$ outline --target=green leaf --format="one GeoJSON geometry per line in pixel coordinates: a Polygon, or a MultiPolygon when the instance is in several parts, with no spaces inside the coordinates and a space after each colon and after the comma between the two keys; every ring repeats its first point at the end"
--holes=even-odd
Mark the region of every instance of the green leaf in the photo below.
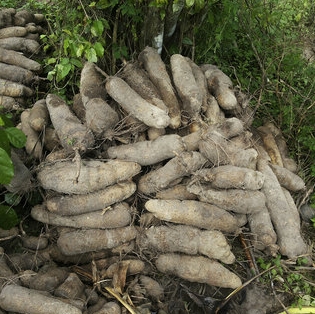
{"type": "Polygon", "coordinates": [[[21,196],[15,193],[5,193],[4,197],[5,201],[8,205],[15,206],[19,204],[22,198],[21,196]]]}
{"type": "Polygon", "coordinates": [[[14,175],[14,167],[11,159],[7,152],[1,147],[0,148],[0,184],[9,184],[14,175]]]}
{"type": "Polygon", "coordinates": [[[83,65],[81,61],[77,59],[73,58],[71,58],[70,61],[71,64],[78,68],[83,68],[83,65]]]}
{"type": "Polygon", "coordinates": [[[93,62],[96,63],[97,61],[97,57],[96,52],[94,48],[89,48],[91,49],[86,50],[85,55],[87,59],[89,62],[93,62]]]}
{"type": "Polygon", "coordinates": [[[9,156],[10,154],[11,148],[9,139],[5,130],[6,129],[0,129],[0,146],[9,156]]]}
{"type": "Polygon", "coordinates": [[[19,220],[16,213],[13,209],[8,206],[2,205],[0,205],[0,228],[7,230],[10,229],[18,224],[19,220]]]}
{"type": "Polygon", "coordinates": [[[6,128],[5,131],[10,142],[14,147],[19,148],[25,147],[24,146],[26,142],[26,135],[20,130],[15,127],[9,127],[11,128],[6,128]]]}
{"type": "Polygon", "coordinates": [[[69,73],[71,71],[72,65],[69,63],[65,63],[67,64],[58,64],[57,69],[57,74],[56,78],[57,82],[59,82],[63,80],[69,73]]]}
{"type": "Polygon", "coordinates": [[[193,6],[195,2],[195,0],[186,0],[186,7],[188,7],[188,8],[193,6]]]}
{"type": "Polygon", "coordinates": [[[97,42],[94,44],[94,48],[96,52],[96,54],[98,57],[102,57],[104,54],[104,49],[103,45],[99,42],[97,42]]]}
{"type": "Polygon", "coordinates": [[[77,57],[81,57],[83,53],[84,49],[84,45],[82,44],[81,43],[78,47],[77,52],[76,50],[76,55],[77,57]]]}
{"type": "Polygon", "coordinates": [[[97,37],[102,36],[104,30],[104,26],[101,20],[97,20],[93,21],[91,28],[91,32],[93,36],[97,37]]]}

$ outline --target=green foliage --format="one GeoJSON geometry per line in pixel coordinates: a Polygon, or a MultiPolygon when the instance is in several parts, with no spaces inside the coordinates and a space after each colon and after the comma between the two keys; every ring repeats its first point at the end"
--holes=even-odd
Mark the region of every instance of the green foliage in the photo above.
{"type": "Polygon", "coordinates": [[[1,216],[0,223],[0,228],[7,230],[10,229],[16,225],[19,221],[19,220],[15,211],[9,206],[4,205],[0,205],[0,218],[1,216]]]}
{"type": "Polygon", "coordinates": [[[9,115],[0,114],[0,184],[9,184],[14,175],[14,169],[13,164],[11,158],[11,146],[18,148],[22,148],[25,144],[26,138],[25,134],[20,130],[13,126],[9,115]]]}
{"type": "Polygon", "coordinates": [[[285,292],[291,295],[293,299],[293,306],[301,307],[304,306],[315,306],[315,298],[313,297],[315,294],[315,288],[312,282],[307,279],[309,275],[305,271],[303,274],[303,267],[307,269],[307,259],[303,258],[298,258],[296,265],[286,264],[282,259],[279,254],[277,257],[269,259],[259,258],[257,260],[259,267],[264,270],[270,269],[270,271],[266,273],[261,277],[261,281],[265,283],[271,284],[276,290],[281,292],[285,292]]]}

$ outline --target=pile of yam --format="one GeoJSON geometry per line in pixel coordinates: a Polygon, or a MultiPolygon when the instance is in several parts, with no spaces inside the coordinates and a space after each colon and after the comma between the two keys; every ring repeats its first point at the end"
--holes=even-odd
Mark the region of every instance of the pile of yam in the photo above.
{"type": "Polygon", "coordinates": [[[40,35],[46,31],[43,26],[45,19],[43,14],[34,14],[26,10],[17,10],[13,8],[0,10],[0,110],[5,112],[15,110],[25,107],[27,101],[34,93],[34,89],[39,80],[38,76],[41,71],[41,64],[35,60],[40,52],[40,35]]]}
{"type": "Polygon", "coordinates": [[[190,59],[178,54],[171,55],[170,64],[165,64],[155,49],[147,46],[134,61],[128,63],[114,76],[107,75],[95,64],[86,61],[81,74],[80,91],[73,99],[71,105],[55,93],[39,100],[21,116],[21,128],[27,135],[26,151],[38,162],[32,178],[45,200],[31,209],[32,219],[44,224],[46,230],[37,238],[22,235],[21,240],[26,253],[22,258],[17,253],[2,258],[1,278],[10,278],[1,285],[0,306],[4,311],[24,313],[120,313],[124,307],[132,313],[140,313],[139,308],[145,303],[151,311],[168,312],[167,305],[162,302],[166,294],[162,283],[169,278],[221,288],[236,289],[247,279],[232,269],[238,257],[232,249],[232,241],[240,234],[247,234],[254,250],[266,255],[281,255],[294,260],[309,253],[309,248],[301,234],[299,213],[293,197],[295,193],[305,189],[305,183],[299,175],[296,163],[289,157],[288,150],[280,130],[271,121],[258,128],[252,127],[253,115],[247,96],[233,86],[231,79],[216,66],[211,64],[197,65],[190,59]],[[29,300],[25,307],[24,296],[29,300]]]}

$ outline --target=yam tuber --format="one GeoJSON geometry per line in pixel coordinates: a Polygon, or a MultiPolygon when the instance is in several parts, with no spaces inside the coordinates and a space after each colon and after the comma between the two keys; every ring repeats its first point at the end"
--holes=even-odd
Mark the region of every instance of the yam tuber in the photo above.
{"type": "Polygon", "coordinates": [[[157,269],[161,272],[180,277],[191,282],[205,283],[212,286],[234,289],[240,287],[242,283],[239,277],[230,271],[218,262],[201,256],[189,256],[169,253],[160,255],[155,262],[157,269]]]}
{"type": "Polygon", "coordinates": [[[102,229],[93,229],[79,230],[71,231],[66,233],[62,233],[59,237],[57,241],[57,245],[58,247],[64,255],[72,255],[114,248],[126,242],[128,242],[136,238],[137,234],[137,229],[133,226],[119,228],[109,229],[100,230],[102,229]]]}
{"type": "Polygon", "coordinates": [[[33,94],[33,90],[25,85],[14,82],[8,80],[0,79],[0,95],[4,96],[15,97],[31,97],[33,94]]]}
{"type": "Polygon", "coordinates": [[[157,192],[162,189],[169,187],[171,183],[178,179],[182,178],[191,174],[197,170],[201,168],[207,164],[207,160],[198,152],[183,152],[169,161],[162,167],[151,171],[141,177],[138,184],[138,191],[145,194],[151,194],[157,192]]]}
{"type": "Polygon", "coordinates": [[[9,37],[11,38],[6,38],[0,39],[0,47],[8,50],[12,50],[22,52],[30,55],[39,53],[40,49],[40,44],[35,40],[25,38],[21,37],[9,37]]]}
{"type": "Polygon", "coordinates": [[[261,189],[263,185],[264,181],[264,176],[261,172],[246,168],[228,165],[209,168],[205,168],[200,170],[195,173],[195,175],[209,184],[212,188],[221,189],[236,189],[257,190],[261,189]]]}
{"type": "Polygon", "coordinates": [[[192,226],[180,225],[171,225],[167,226],[154,226],[147,229],[140,233],[138,240],[141,249],[147,249],[156,250],[162,253],[177,252],[184,253],[190,255],[196,255],[201,254],[213,259],[221,260],[223,263],[230,264],[234,263],[235,258],[225,237],[220,231],[214,230],[201,230],[192,226]]]}
{"type": "Polygon", "coordinates": [[[77,176],[77,165],[71,161],[64,160],[51,164],[45,164],[38,170],[37,177],[38,181],[44,189],[50,189],[61,193],[70,194],[85,194],[100,190],[106,187],[128,179],[137,174],[141,168],[139,164],[133,162],[116,160],[111,160],[107,162],[103,162],[99,160],[82,160],[79,176],[77,176]]]}
{"type": "Polygon", "coordinates": [[[24,55],[18,52],[12,50],[8,50],[0,47],[0,62],[17,66],[26,69],[30,71],[39,72],[41,69],[41,65],[37,62],[24,56],[24,55]]]}
{"type": "Polygon", "coordinates": [[[176,134],[170,134],[158,137],[156,140],[148,141],[142,141],[130,144],[109,147],[107,151],[109,158],[115,158],[123,160],[127,160],[136,162],[143,166],[148,165],[152,165],[159,162],[173,157],[177,154],[184,151],[185,147],[181,137],[176,134]]]}
{"type": "Polygon", "coordinates": [[[94,145],[94,137],[91,131],[87,129],[74,114],[70,111],[69,107],[63,99],[56,95],[52,94],[48,94],[46,98],[46,102],[50,117],[52,123],[55,129],[60,140],[61,144],[66,150],[71,151],[80,150],[78,151],[84,152],[90,148],[94,145]]]}
{"type": "Polygon", "coordinates": [[[34,219],[43,223],[60,226],[76,228],[84,228],[88,229],[91,228],[106,229],[123,227],[128,225],[131,221],[131,217],[130,212],[128,206],[118,205],[111,209],[107,209],[106,211],[100,210],[95,211],[76,215],[68,216],[63,216],[46,210],[45,206],[37,205],[32,208],[31,215],[34,219]]]}
{"type": "Polygon", "coordinates": [[[145,208],[150,212],[154,214],[154,216],[162,220],[182,224],[189,225],[210,230],[219,230],[225,232],[235,233],[239,231],[238,222],[235,217],[226,211],[216,206],[202,202],[193,200],[170,200],[150,199],[145,204],[145,208]]]}
{"type": "Polygon", "coordinates": [[[265,196],[262,192],[258,191],[237,189],[226,189],[218,190],[210,187],[212,185],[202,184],[194,184],[187,187],[188,191],[197,195],[200,201],[209,203],[217,206],[228,211],[232,211],[236,213],[245,214],[253,213],[265,208],[265,204],[266,200],[265,196]]]}
{"type": "Polygon", "coordinates": [[[170,123],[170,119],[167,113],[163,110],[155,106],[148,102],[144,99],[137,93],[122,79],[118,77],[109,77],[106,82],[106,88],[109,95],[117,102],[121,105],[121,107],[133,116],[141,121],[148,126],[158,128],[163,128],[167,127],[170,123]]]}
{"type": "Polygon", "coordinates": [[[0,39],[4,38],[15,37],[24,37],[28,32],[28,31],[25,27],[19,26],[11,26],[9,27],[8,27],[0,29],[0,39]]]}
{"type": "Polygon", "coordinates": [[[168,73],[167,73],[165,65],[157,51],[157,50],[151,47],[147,47],[139,54],[138,58],[140,62],[144,67],[147,72],[149,77],[160,93],[165,104],[168,108],[169,112],[170,120],[169,126],[175,129],[181,125],[181,117],[180,106],[178,101],[168,73]]]}
{"type": "Polygon", "coordinates": [[[183,55],[177,54],[173,54],[170,59],[170,62],[174,84],[183,104],[183,109],[188,113],[190,117],[195,118],[197,117],[201,109],[202,105],[202,95],[196,81],[189,63],[183,55]]]}
{"type": "Polygon", "coordinates": [[[25,313],[40,314],[82,314],[81,310],[54,297],[45,295],[41,292],[36,290],[23,287],[11,284],[4,287],[0,295],[0,307],[5,310],[11,312],[25,313]]]}
{"type": "Polygon", "coordinates": [[[38,132],[43,131],[43,130],[49,122],[49,113],[46,105],[46,101],[45,99],[41,99],[41,100],[36,101],[32,108],[30,110],[29,121],[30,125],[34,130],[38,132]]]}
{"type": "Polygon", "coordinates": [[[101,190],[95,192],[91,192],[87,194],[77,195],[69,195],[55,196],[51,198],[47,199],[46,204],[48,210],[59,215],[76,215],[90,212],[106,208],[111,205],[118,203],[129,197],[136,191],[136,184],[130,181],[125,181],[107,187],[101,190]]]}

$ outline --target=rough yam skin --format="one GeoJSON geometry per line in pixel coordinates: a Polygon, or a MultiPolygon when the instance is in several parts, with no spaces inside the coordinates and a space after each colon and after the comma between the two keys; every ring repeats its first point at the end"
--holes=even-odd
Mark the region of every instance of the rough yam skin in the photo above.
{"type": "Polygon", "coordinates": [[[57,241],[57,245],[61,252],[65,255],[72,255],[84,253],[88,252],[99,251],[105,249],[110,249],[118,246],[126,242],[128,242],[136,238],[137,234],[137,229],[133,226],[128,226],[128,227],[100,230],[102,229],[90,229],[73,231],[66,233],[61,234],[57,241]]]}
{"type": "Polygon", "coordinates": [[[61,144],[66,150],[71,151],[78,150],[84,152],[89,148],[91,148],[94,144],[94,137],[92,132],[85,126],[81,122],[74,114],[64,100],[58,96],[53,94],[48,94],[46,98],[46,102],[47,106],[50,116],[51,121],[55,129],[60,140],[61,144]]]}
{"type": "Polygon", "coordinates": [[[238,220],[232,215],[226,211],[214,205],[192,200],[186,200],[182,201],[178,200],[167,200],[151,199],[145,203],[145,208],[152,213],[156,217],[162,220],[166,221],[188,225],[210,230],[219,230],[225,232],[235,233],[239,232],[238,220]]]}
{"type": "Polygon", "coordinates": [[[111,160],[107,162],[104,162],[96,160],[82,160],[78,177],[78,169],[77,164],[71,161],[63,160],[65,161],[59,161],[53,164],[46,164],[37,172],[37,178],[40,184],[44,189],[53,190],[60,193],[69,194],[85,194],[97,191],[114,184],[128,179],[140,172],[141,168],[139,164],[127,161],[111,160]]]}
{"type": "Polygon", "coordinates": [[[218,262],[201,256],[192,256],[173,254],[161,254],[155,262],[155,264],[159,271],[177,276],[189,281],[194,282],[205,283],[209,285],[214,286],[234,289],[242,285],[241,279],[218,262]]]}
{"type": "Polygon", "coordinates": [[[167,127],[170,123],[170,118],[167,113],[163,110],[153,105],[144,99],[137,93],[122,79],[118,77],[109,77],[106,82],[106,89],[108,93],[115,101],[119,103],[121,107],[133,116],[141,121],[148,126],[158,128],[163,128],[167,127]]]}
{"type": "Polygon", "coordinates": [[[180,225],[172,225],[170,226],[153,226],[145,230],[141,235],[140,242],[140,247],[153,249],[163,253],[172,252],[179,252],[191,255],[196,255],[201,254],[213,259],[218,259],[227,264],[232,264],[236,260],[225,237],[220,231],[212,230],[201,230],[192,226],[180,225]]]}
{"type": "Polygon", "coordinates": [[[15,285],[6,285],[2,290],[0,297],[0,307],[5,310],[11,312],[25,313],[40,314],[82,314],[81,310],[74,306],[61,301],[56,298],[44,295],[44,294],[36,290],[23,287],[15,285]]]}
{"type": "Polygon", "coordinates": [[[136,190],[136,184],[131,181],[125,181],[107,187],[104,189],[86,194],[78,195],[66,195],[56,196],[49,199],[46,202],[47,209],[52,212],[61,215],[76,215],[90,212],[106,208],[107,207],[116,203],[118,203],[131,196],[136,190]]]}

